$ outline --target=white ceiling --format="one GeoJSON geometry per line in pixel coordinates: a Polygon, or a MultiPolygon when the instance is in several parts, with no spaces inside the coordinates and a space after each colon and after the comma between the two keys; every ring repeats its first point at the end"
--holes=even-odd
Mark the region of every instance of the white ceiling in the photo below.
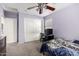
{"type": "Polygon", "coordinates": [[[2,5],[5,7],[17,9],[22,12],[33,15],[42,16],[43,17],[48,15],[61,9],[66,7],[67,6],[71,5],[71,3],[49,3],[49,5],[56,8],[56,10],[55,11],[51,11],[47,9],[44,9],[42,14],[39,14],[36,10],[36,8],[29,10],[26,9],[29,7],[31,7],[37,5],[36,3],[3,3],[2,5]]]}

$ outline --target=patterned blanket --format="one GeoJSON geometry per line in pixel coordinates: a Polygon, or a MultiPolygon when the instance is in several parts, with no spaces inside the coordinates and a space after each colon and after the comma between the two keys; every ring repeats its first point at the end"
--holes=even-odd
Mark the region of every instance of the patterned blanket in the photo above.
{"type": "Polygon", "coordinates": [[[40,52],[47,52],[49,56],[79,56],[79,49],[78,45],[75,44],[65,40],[61,39],[54,39],[56,40],[52,40],[48,42],[43,43],[41,47],[40,52]]]}

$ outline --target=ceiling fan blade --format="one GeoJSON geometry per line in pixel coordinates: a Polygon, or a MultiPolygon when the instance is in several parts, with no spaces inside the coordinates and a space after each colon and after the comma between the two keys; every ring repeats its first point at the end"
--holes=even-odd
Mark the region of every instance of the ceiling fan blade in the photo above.
{"type": "Polygon", "coordinates": [[[27,8],[29,10],[37,7],[39,6],[35,6],[27,8]]]}
{"type": "Polygon", "coordinates": [[[47,5],[46,8],[52,11],[56,10],[55,9],[55,8],[47,5]]]}

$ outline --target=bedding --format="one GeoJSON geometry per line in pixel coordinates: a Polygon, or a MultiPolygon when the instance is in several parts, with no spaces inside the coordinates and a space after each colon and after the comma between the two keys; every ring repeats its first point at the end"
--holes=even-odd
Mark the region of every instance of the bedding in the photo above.
{"type": "Polygon", "coordinates": [[[51,56],[79,56],[79,52],[72,49],[69,49],[65,47],[58,47],[60,48],[52,49],[48,50],[51,52],[48,52],[48,55],[51,56]]]}
{"type": "Polygon", "coordinates": [[[44,54],[46,52],[48,56],[79,56],[79,46],[75,44],[65,40],[61,39],[54,39],[56,40],[52,40],[48,42],[43,43],[41,47],[40,52],[44,54]]]}

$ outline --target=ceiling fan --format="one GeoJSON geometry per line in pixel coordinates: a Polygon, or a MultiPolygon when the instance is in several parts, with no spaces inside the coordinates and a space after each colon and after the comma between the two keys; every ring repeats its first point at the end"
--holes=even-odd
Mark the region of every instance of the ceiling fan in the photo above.
{"type": "Polygon", "coordinates": [[[37,11],[38,11],[40,15],[41,13],[42,15],[43,11],[44,8],[49,10],[54,11],[55,9],[55,8],[48,5],[48,3],[37,3],[37,5],[32,7],[27,8],[27,10],[29,10],[37,7],[37,11]]]}

